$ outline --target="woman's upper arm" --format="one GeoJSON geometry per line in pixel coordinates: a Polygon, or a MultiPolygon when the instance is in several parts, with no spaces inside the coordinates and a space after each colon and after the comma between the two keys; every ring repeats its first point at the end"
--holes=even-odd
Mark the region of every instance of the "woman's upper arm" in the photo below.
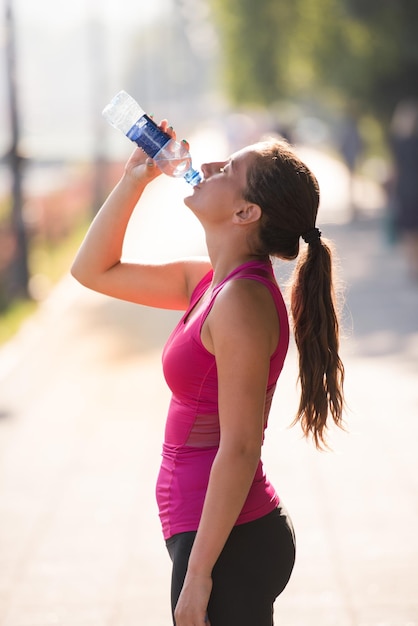
{"type": "Polygon", "coordinates": [[[207,258],[193,258],[158,264],[135,263],[120,261],[104,273],[95,277],[94,283],[85,283],[77,277],[80,282],[89,288],[106,295],[143,305],[161,308],[183,310],[187,308],[192,291],[199,281],[212,268],[207,258]]]}
{"type": "Polygon", "coordinates": [[[270,357],[278,341],[278,322],[276,309],[270,295],[264,287],[257,284],[248,286],[247,281],[235,281],[220,293],[208,319],[208,327],[217,365],[219,414],[221,430],[221,446],[229,446],[256,451],[262,442],[264,422],[265,398],[270,366],[270,357]]]}

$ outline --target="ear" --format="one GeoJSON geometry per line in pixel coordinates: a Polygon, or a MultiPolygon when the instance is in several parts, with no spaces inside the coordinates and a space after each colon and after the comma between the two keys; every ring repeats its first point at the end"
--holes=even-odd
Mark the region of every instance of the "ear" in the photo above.
{"type": "Polygon", "coordinates": [[[233,223],[238,224],[248,224],[253,223],[259,220],[262,215],[262,211],[259,205],[255,204],[247,204],[236,210],[233,216],[233,223]]]}

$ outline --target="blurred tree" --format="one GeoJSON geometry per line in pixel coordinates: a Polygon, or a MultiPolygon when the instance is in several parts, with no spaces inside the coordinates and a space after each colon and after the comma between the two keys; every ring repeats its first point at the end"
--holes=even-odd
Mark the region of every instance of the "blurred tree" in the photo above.
{"type": "Polygon", "coordinates": [[[290,35],[289,24],[296,23],[297,3],[277,2],[270,0],[255,3],[251,0],[212,0],[215,17],[219,27],[222,52],[220,58],[222,72],[228,94],[234,103],[269,104],[277,100],[279,93],[282,97],[288,93],[287,83],[288,75],[286,69],[290,56],[290,35]]]}
{"type": "Polygon", "coordinates": [[[344,0],[350,32],[357,32],[362,43],[353,39],[346,41],[348,47],[353,56],[353,65],[361,70],[362,76],[361,84],[356,85],[351,81],[349,85],[353,95],[370,104],[380,115],[386,121],[396,105],[402,99],[418,95],[418,38],[417,34],[418,16],[418,3],[413,0],[344,0]]]}
{"type": "Polygon", "coordinates": [[[327,97],[332,93],[358,102],[363,110],[372,110],[383,120],[387,120],[395,103],[404,97],[418,94],[418,38],[415,33],[418,20],[418,2],[414,0],[301,0],[263,0],[256,2],[249,0],[210,0],[218,27],[222,49],[221,58],[226,89],[233,103],[269,105],[279,99],[304,97],[319,93],[327,97]]]}

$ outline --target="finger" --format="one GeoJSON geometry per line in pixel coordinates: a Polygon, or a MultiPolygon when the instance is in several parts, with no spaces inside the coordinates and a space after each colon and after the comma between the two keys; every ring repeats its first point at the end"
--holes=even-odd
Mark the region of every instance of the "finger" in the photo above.
{"type": "Polygon", "coordinates": [[[175,140],[176,138],[176,133],[172,126],[168,126],[165,132],[173,139],[175,140]]]}
{"type": "Polygon", "coordinates": [[[176,139],[176,133],[173,128],[173,126],[169,125],[167,120],[165,119],[164,119],[160,122],[159,127],[160,129],[171,137],[171,138],[176,139]]]}
{"type": "Polygon", "coordinates": [[[145,167],[146,177],[151,180],[152,180],[161,174],[161,170],[160,170],[155,162],[152,158],[147,158],[145,162],[145,167]]]}
{"type": "Polygon", "coordinates": [[[169,125],[168,124],[168,120],[166,119],[162,119],[164,120],[161,120],[158,126],[163,132],[167,132],[168,130],[169,125]]]}

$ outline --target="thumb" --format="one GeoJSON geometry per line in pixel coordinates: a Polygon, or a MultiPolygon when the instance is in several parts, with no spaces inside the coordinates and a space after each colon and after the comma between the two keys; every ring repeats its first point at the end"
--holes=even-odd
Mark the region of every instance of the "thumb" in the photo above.
{"type": "Polygon", "coordinates": [[[156,177],[160,174],[161,174],[161,170],[158,167],[155,162],[152,158],[148,157],[145,162],[147,176],[152,179],[156,177]]]}

